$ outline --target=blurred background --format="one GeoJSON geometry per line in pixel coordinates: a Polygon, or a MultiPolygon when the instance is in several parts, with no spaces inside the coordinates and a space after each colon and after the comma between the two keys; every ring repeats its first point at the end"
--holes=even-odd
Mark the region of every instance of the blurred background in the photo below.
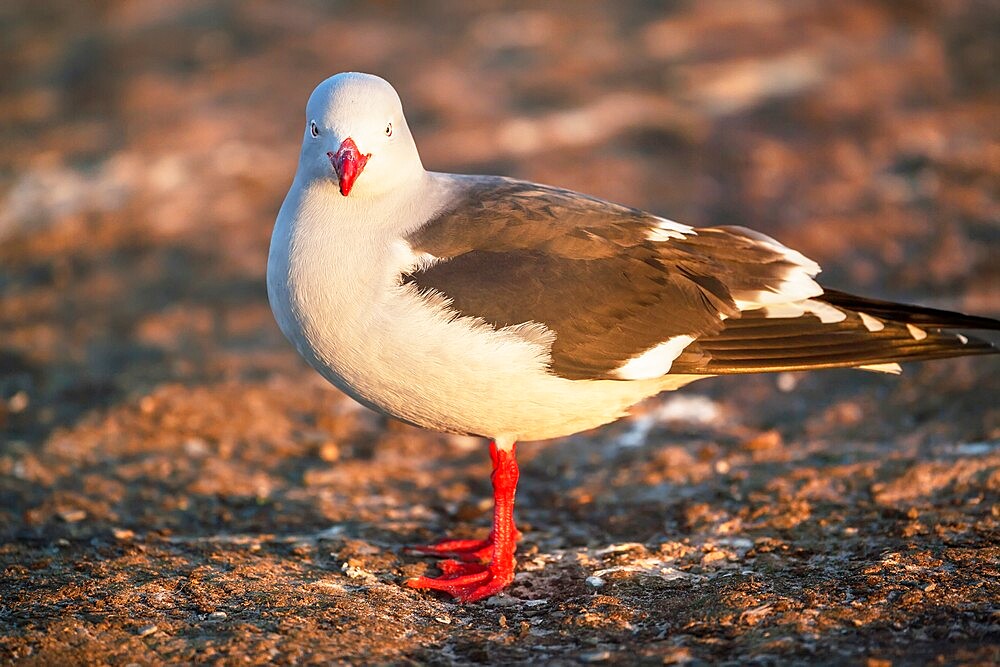
{"type": "MultiPolygon", "coordinates": [[[[64,656],[56,639],[69,626],[82,657],[106,659],[116,641],[145,658],[247,651],[251,637],[285,660],[302,646],[265,637],[269,623],[245,610],[244,635],[191,626],[253,594],[230,581],[191,583],[191,572],[223,561],[253,570],[270,596],[287,595],[290,577],[324,579],[350,561],[383,577],[361,594],[376,607],[384,595],[404,616],[441,603],[396,589],[400,574],[423,566],[397,555],[401,544],[461,518],[485,526],[486,454],[476,441],[419,432],[365,412],[323,384],[296,356],[272,322],[263,281],[272,222],[294,173],[308,94],[322,79],[346,69],[377,73],[396,86],[428,169],[507,175],[580,190],[695,225],[739,224],[766,232],[820,262],[828,287],[995,316],[1000,316],[1000,11],[992,0],[549,2],[93,1],[11,1],[0,4],[0,533],[7,572],[0,623],[10,624],[0,657],[64,656]],[[348,542],[277,541],[256,554],[200,541],[223,534],[304,534],[352,521],[348,542]],[[136,568],[186,581],[156,592],[136,568]],[[174,616],[149,601],[170,596],[174,616]],[[80,559],[106,563],[80,570],[80,559]]],[[[954,508],[972,546],[996,526],[998,479],[998,364],[983,358],[909,366],[901,379],[848,371],[714,380],[639,408],[637,418],[550,448],[526,447],[522,502],[528,541],[546,554],[621,540],[644,543],[737,533],[754,545],[812,502],[800,520],[816,529],[851,516],[889,540],[911,506],[954,508]]],[[[659,660],[682,650],[708,660],[749,650],[750,635],[661,646],[686,613],[675,607],[625,626],[581,625],[551,655],[574,656],[630,636],[659,660]]],[[[330,656],[432,659],[443,645],[464,658],[516,659],[528,636],[481,655],[441,639],[445,624],[430,630],[408,616],[412,641],[352,644],[298,618],[330,656]]],[[[879,624],[889,655],[933,654],[950,635],[910,641],[929,611],[879,624]]],[[[800,620],[770,615],[767,622],[790,633],[787,650],[805,656],[800,620]]],[[[614,604],[638,615],[642,592],[622,589],[614,604]]],[[[861,530],[855,558],[888,548],[861,530]]],[[[723,609],[742,609],[708,584],[702,592],[723,609]]],[[[561,602],[569,610],[587,608],[578,584],[561,602]]],[[[971,646],[992,646],[965,624],[957,630],[971,646]]],[[[958,581],[950,594],[966,600],[981,585],[958,581]]],[[[970,602],[977,623],[987,609],[970,602]]],[[[308,605],[334,604],[321,594],[308,605]]]]}

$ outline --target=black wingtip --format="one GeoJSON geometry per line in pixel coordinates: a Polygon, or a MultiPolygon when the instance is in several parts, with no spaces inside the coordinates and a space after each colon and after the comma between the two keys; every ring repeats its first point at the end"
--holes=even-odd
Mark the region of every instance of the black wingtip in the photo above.
{"type": "Polygon", "coordinates": [[[1000,330],[1000,320],[950,311],[857,296],[836,290],[824,288],[824,293],[817,298],[834,306],[862,312],[881,319],[925,327],[954,329],[1000,330]]]}

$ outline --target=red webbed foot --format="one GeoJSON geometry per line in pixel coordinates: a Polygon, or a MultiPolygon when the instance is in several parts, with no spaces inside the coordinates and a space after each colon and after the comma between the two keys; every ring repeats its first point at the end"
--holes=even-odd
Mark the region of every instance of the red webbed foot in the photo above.
{"type": "Polygon", "coordinates": [[[486,540],[445,540],[432,545],[412,547],[408,550],[423,554],[449,557],[438,564],[443,574],[439,577],[422,576],[407,580],[409,587],[443,591],[463,602],[471,602],[489,597],[501,591],[513,580],[515,562],[514,553],[520,533],[514,525],[513,516],[514,495],[519,474],[513,443],[509,450],[497,448],[496,443],[491,443],[491,456],[493,463],[494,510],[493,529],[486,540]]]}

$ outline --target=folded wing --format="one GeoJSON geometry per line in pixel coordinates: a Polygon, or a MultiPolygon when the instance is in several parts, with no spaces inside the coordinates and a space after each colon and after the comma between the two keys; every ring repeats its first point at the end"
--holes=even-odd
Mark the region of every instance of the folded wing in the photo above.
{"type": "Polygon", "coordinates": [[[439,215],[413,232],[407,239],[413,251],[427,260],[400,279],[430,300],[444,298],[457,317],[474,317],[498,329],[528,323],[544,326],[552,335],[550,371],[570,379],[645,379],[669,373],[718,374],[860,366],[893,373],[896,362],[996,351],[990,345],[959,335],[943,332],[942,328],[1000,328],[998,321],[872,300],[823,289],[812,279],[820,269],[814,262],[762,234],[738,227],[691,228],[641,211],[560,189],[498,177],[459,177],[454,198],[439,215]]]}

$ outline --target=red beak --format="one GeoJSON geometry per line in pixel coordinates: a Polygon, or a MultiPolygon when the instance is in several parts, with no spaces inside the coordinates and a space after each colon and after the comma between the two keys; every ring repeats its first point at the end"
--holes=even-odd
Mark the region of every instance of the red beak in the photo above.
{"type": "Polygon", "coordinates": [[[362,154],[353,139],[349,137],[344,139],[336,153],[328,152],[328,156],[338,177],[341,194],[346,197],[353,187],[355,181],[363,170],[371,154],[362,154]]]}

